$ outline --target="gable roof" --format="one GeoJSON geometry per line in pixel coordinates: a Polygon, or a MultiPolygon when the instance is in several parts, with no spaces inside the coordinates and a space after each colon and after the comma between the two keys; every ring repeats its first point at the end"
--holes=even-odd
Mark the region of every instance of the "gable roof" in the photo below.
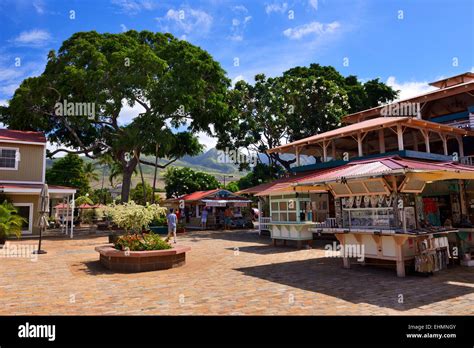
{"type": "Polygon", "coordinates": [[[0,129],[0,142],[22,142],[35,143],[39,143],[46,144],[46,138],[42,132],[26,131],[13,130],[7,129],[0,129]]]}
{"type": "Polygon", "coordinates": [[[398,124],[406,126],[435,130],[439,132],[443,131],[460,135],[469,135],[473,136],[474,132],[459,128],[407,116],[401,117],[390,117],[379,117],[352,124],[308,137],[283,145],[267,150],[267,153],[272,153],[276,152],[281,153],[294,153],[294,146],[302,146],[336,138],[348,136],[360,132],[366,132],[387,127],[391,127],[398,124]]]}

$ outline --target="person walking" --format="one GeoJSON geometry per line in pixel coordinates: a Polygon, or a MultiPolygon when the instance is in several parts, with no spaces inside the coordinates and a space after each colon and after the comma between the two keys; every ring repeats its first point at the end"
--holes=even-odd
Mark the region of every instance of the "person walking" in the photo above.
{"type": "Polygon", "coordinates": [[[176,244],[176,237],[177,221],[177,217],[175,213],[173,208],[170,208],[170,212],[167,216],[168,230],[168,234],[166,240],[167,241],[169,241],[171,238],[171,234],[173,234],[174,243],[176,244]]]}
{"type": "Polygon", "coordinates": [[[201,215],[201,219],[202,229],[205,230],[206,230],[207,226],[208,212],[207,208],[204,208],[201,215]]]}

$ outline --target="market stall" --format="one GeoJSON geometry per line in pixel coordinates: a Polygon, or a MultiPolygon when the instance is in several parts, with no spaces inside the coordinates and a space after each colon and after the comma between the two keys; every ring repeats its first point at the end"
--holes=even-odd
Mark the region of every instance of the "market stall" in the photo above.
{"type": "Polygon", "coordinates": [[[199,191],[176,198],[164,201],[163,206],[170,208],[174,208],[178,213],[180,222],[184,224],[186,228],[193,229],[205,229],[220,228],[224,227],[227,213],[228,228],[245,228],[251,226],[251,218],[250,213],[245,215],[245,208],[249,208],[251,201],[244,197],[238,195],[227,190],[219,189],[205,191],[199,191]],[[205,210],[206,222],[203,228],[203,219],[202,217],[205,210]]]}

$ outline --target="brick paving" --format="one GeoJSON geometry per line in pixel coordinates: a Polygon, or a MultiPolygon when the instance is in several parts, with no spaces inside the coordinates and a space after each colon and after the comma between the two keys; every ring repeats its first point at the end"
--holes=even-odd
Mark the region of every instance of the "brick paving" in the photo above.
{"type": "MultiPolygon", "coordinates": [[[[405,279],[397,278],[395,270],[355,265],[350,270],[342,269],[342,259],[324,258],[323,242],[317,242],[313,249],[296,250],[290,247],[272,247],[268,237],[260,237],[254,231],[210,232],[193,232],[178,237],[179,244],[191,246],[185,266],[169,270],[130,274],[113,273],[104,269],[98,261],[98,254],[93,247],[107,243],[106,237],[83,237],[73,240],[67,239],[45,240],[42,248],[49,251],[35,262],[24,258],[0,258],[0,315],[119,315],[173,315],[404,315],[474,315],[474,269],[457,266],[437,273],[431,277],[408,275],[405,279]],[[399,303],[402,295],[404,303],[399,303]]],[[[21,245],[32,244],[31,239],[11,242],[21,245]]]]}

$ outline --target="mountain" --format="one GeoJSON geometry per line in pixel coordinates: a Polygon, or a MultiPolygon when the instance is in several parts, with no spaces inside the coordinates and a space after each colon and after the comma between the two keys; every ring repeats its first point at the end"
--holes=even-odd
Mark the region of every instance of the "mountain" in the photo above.
{"type": "MultiPolygon", "coordinates": [[[[187,167],[197,171],[201,171],[215,176],[218,181],[222,181],[225,174],[226,178],[226,182],[235,181],[248,173],[244,171],[239,171],[238,166],[230,163],[219,163],[218,149],[212,148],[207,151],[199,155],[193,157],[189,156],[185,156],[169,166],[180,167],[187,167]],[[232,175],[232,179],[228,177],[232,175]]],[[[142,165],[143,174],[146,181],[151,184],[153,179],[154,171],[154,166],[142,165]]],[[[99,181],[91,184],[93,188],[99,188],[102,184],[102,167],[97,163],[97,172],[101,177],[99,181]]],[[[158,169],[157,179],[157,187],[164,187],[163,178],[164,169],[158,169]]],[[[106,168],[104,175],[104,186],[109,188],[110,184],[108,179],[109,175],[108,168],[106,168]]],[[[137,175],[134,176],[132,182],[132,187],[141,180],[137,167],[137,175]]],[[[51,167],[54,161],[55,160],[47,159],[47,168],[51,167]]],[[[144,159],[151,162],[155,160],[153,156],[145,156],[144,159]]],[[[86,162],[96,162],[95,160],[85,157],[81,158],[86,162]]],[[[168,162],[160,159],[159,164],[164,164],[168,162]]],[[[116,180],[120,181],[120,177],[116,180]]]]}

